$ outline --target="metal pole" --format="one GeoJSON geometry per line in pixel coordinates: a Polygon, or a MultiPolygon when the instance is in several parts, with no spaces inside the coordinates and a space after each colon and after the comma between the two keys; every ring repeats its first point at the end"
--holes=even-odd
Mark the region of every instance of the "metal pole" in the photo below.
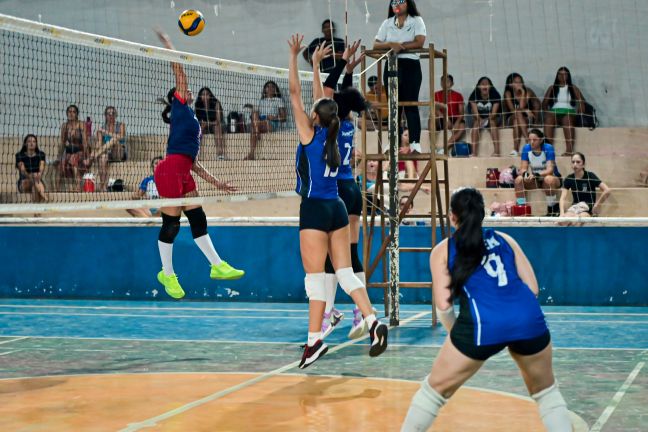
{"type": "Polygon", "coordinates": [[[399,143],[398,136],[399,132],[398,115],[398,76],[397,53],[390,52],[388,58],[389,117],[389,179],[389,208],[390,230],[390,243],[388,247],[389,254],[390,286],[390,326],[397,326],[399,323],[399,222],[398,218],[399,204],[397,184],[398,166],[398,157],[399,143]]]}

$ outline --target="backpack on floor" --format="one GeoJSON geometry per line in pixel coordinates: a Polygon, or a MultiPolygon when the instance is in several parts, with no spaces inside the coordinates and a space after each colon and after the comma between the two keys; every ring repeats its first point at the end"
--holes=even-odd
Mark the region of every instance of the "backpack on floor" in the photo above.
{"type": "Polygon", "coordinates": [[[599,121],[596,114],[596,110],[589,102],[584,102],[584,112],[576,115],[575,127],[580,127],[587,128],[593,130],[597,128],[599,124],[599,121]]]}

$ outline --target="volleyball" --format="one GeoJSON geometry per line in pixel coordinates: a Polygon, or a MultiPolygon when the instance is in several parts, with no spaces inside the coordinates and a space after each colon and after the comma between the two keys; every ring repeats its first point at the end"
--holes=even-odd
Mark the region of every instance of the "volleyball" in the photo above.
{"type": "Polygon", "coordinates": [[[205,25],[205,21],[203,16],[200,11],[194,10],[184,10],[179,17],[178,21],[178,25],[180,29],[185,35],[192,36],[198,35],[203,30],[205,25]]]}

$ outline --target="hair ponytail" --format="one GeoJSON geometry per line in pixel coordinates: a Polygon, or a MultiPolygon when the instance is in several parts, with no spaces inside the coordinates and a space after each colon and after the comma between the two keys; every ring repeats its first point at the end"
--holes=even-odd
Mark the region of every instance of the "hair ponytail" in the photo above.
{"type": "Polygon", "coordinates": [[[169,124],[171,123],[170,115],[171,111],[171,107],[174,97],[176,89],[174,86],[173,88],[168,91],[167,98],[168,102],[169,103],[165,102],[165,107],[162,113],[162,118],[164,122],[164,123],[169,124]]]}
{"type": "Polygon", "coordinates": [[[327,128],[327,134],[324,152],[324,157],[328,166],[332,170],[337,169],[341,164],[341,158],[337,142],[337,138],[340,126],[340,121],[338,117],[338,106],[334,100],[329,98],[323,98],[316,102],[313,109],[318,114],[320,126],[327,128]]]}
{"type": "Polygon", "coordinates": [[[468,188],[453,193],[451,200],[451,211],[457,217],[459,227],[455,232],[453,236],[457,253],[453,268],[450,269],[451,277],[450,287],[452,292],[451,298],[457,298],[467,280],[481,263],[486,251],[483,238],[482,225],[485,214],[483,197],[476,189],[468,188]]]}

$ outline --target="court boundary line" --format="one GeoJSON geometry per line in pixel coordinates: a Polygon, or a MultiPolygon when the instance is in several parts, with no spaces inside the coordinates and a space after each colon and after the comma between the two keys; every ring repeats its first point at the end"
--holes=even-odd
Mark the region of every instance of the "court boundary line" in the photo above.
{"type": "Polygon", "coordinates": [[[646,363],[642,361],[637,363],[635,367],[615,394],[608,405],[591,428],[589,432],[600,432],[618,406],[632,384],[645,364],[646,363]]]}
{"type": "MultiPolygon", "coordinates": [[[[294,368],[299,365],[299,361],[295,361],[289,364],[265,373],[255,378],[242,382],[235,386],[225,389],[202,398],[156,416],[140,422],[128,424],[126,428],[120,430],[120,432],[134,432],[147,427],[154,427],[159,421],[163,421],[189,410],[221,398],[239,390],[243,389],[277,375],[283,372],[294,368]]],[[[342,344],[336,346],[327,352],[333,353],[347,347],[369,338],[369,334],[354,340],[348,341],[342,344]]],[[[401,326],[406,325],[409,321],[431,314],[431,310],[427,312],[423,312],[401,322],[401,326]]]]}
{"type": "Polygon", "coordinates": [[[30,338],[32,336],[7,336],[9,337],[13,337],[15,338],[7,341],[0,341],[0,345],[7,344],[13,342],[22,340],[30,338]]]}

